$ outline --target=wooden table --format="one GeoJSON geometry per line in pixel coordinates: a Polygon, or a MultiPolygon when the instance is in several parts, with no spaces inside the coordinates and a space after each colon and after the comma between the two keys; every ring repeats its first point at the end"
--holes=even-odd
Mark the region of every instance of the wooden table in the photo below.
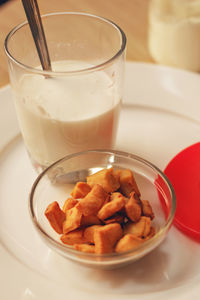
{"type": "MultiPolygon", "coordinates": [[[[148,51],[147,44],[148,11],[149,0],[38,0],[41,14],[59,11],[78,11],[96,14],[112,20],[116,23],[123,29],[127,36],[127,60],[151,62],[152,60],[148,51]]],[[[9,80],[7,68],[7,60],[3,48],[5,37],[12,28],[26,19],[24,11],[20,0],[11,0],[0,7],[0,82],[0,87],[9,83],[9,80]]]]}

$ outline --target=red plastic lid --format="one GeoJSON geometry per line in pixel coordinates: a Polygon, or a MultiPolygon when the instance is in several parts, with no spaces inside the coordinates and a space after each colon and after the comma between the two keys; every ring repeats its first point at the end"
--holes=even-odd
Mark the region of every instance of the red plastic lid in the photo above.
{"type": "Polygon", "coordinates": [[[164,172],[169,179],[174,188],[176,196],[177,203],[177,207],[175,216],[174,223],[179,229],[192,238],[197,239],[200,243],[200,143],[197,143],[191,146],[190,146],[182,151],[173,158],[166,168],[164,172]]]}

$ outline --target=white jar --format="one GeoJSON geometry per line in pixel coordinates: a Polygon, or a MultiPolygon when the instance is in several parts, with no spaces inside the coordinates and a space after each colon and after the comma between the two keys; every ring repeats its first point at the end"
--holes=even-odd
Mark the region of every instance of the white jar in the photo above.
{"type": "Polygon", "coordinates": [[[200,70],[200,0],[151,0],[149,14],[149,50],[154,60],[158,63],[199,72],[200,70]]]}

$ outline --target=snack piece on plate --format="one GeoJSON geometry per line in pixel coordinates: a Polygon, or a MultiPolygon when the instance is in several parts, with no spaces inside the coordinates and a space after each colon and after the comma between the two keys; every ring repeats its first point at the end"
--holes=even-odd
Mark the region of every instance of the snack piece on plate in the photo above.
{"type": "Polygon", "coordinates": [[[143,241],[141,238],[136,237],[131,234],[125,234],[118,242],[115,248],[115,252],[119,253],[131,250],[132,249],[137,248],[141,243],[142,245],[143,241]]]}
{"type": "Polygon", "coordinates": [[[83,198],[91,191],[91,187],[85,182],[77,182],[72,192],[71,191],[71,196],[76,199],[83,198]]]}
{"type": "Polygon", "coordinates": [[[86,216],[95,215],[102,206],[106,200],[108,196],[108,195],[104,190],[101,185],[97,184],[95,184],[92,188],[91,190],[84,198],[80,199],[79,203],[77,204],[77,208],[81,211],[84,216],[86,216]]]}
{"type": "Polygon", "coordinates": [[[78,202],[79,201],[73,198],[68,198],[65,202],[62,209],[66,214],[66,211],[74,207],[78,202]]]}
{"type": "Polygon", "coordinates": [[[104,169],[98,172],[87,177],[87,183],[92,187],[96,184],[97,184],[101,185],[106,192],[109,193],[116,191],[120,186],[118,178],[118,176],[115,176],[114,171],[113,173],[113,168],[108,168],[110,169],[104,169]]]}
{"type": "Polygon", "coordinates": [[[114,171],[111,168],[102,170],[92,175],[87,178],[88,183],[78,181],[71,193],[72,197],[66,200],[61,211],[57,202],[51,203],[45,211],[45,215],[51,225],[57,233],[62,234],[60,238],[64,244],[72,245],[75,249],[87,253],[94,253],[98,254],[111,253],[115,252],[120,253],[137,247],[143,242],[151,238],[155,235],[155,230],[150,221],[155,217],[150,203],[146,200],[140,200],[140,194],[132,172],[128,169],[124,170],[118,169],[114,171]]]}
{"type": "Polygon", "coordinates": [[[120,224],[124,223],[124,215],[119,212],[120,213],[117,213],[112,216],[108,218],[103,220],[104,223],[107,224],[116,223],[120,223],[120,224]]]}
{"type": "Polygon", "coordinates": [[[104,205],[102,206],[97,215],[99,219],[103,220],[108,218],[115,214],[115,213],[119,211],[124,207],[126,202],[122,194],[117,192],[113,193],[112,193],[110,197],[110,201],[104,205]]]}
{"type": "Polygon", "coordinates": [[[151,206],[148,200],[141,200],[142,204],[142,214],[147,217],[150,217],[151,219],[152,221],[154,217],[154,214],[151,206]]]}
{"type": "Polygon", "coordinates": [[[141,202],[138,197],[135,193],[136,192],[132,192],[130,195],[130,199],[129,197],[128,201],[125,206],[126,213],[129,219],[130,218],[133,222],[137,222],[140,219],[142,211],[141,206],[141,202]]]}
{"type": "Polygon", "coordinates": [[[142,216],[138,222],[136,223],[129,223],[125,225],[124,230],[125,233],[128,233],[138,237],[144,238],[148,236],[150,234],[151,226],[151,219],[148,217],[142,216]]]}
{"type": "Polygon", "coordinates": [[[87,227],[84,231],[84,238],[86,242],[94,244],[94,235],[95,231],[99,228],[103,226],[101,225],[95,225],[87,227]]]}
{"type": "Polygon", "coordinates": [[[156,232],[154,227],[152,226],[151,226],[149,234],[144,238],[144,241],[149,239],[153,237],[154,236],[156,232]]]}
{"type": "Polygon", "coordinates": [[[95,249],[95,253],[100,254],[108,253],[112,253],[114,250],[115,245],[120,238],[122,237],[123,233],[121,226],[117,223],[112,223],[114,224],[110,224],[102,226],[101,227],[96,229],[94,233],[94,239],[95,249]]]}
{"type": "Polygon", "coordinates": [[[63,223],[66,217],[65,214],[60,208],[59,204],[56,201],[50,204],[49,204],[45,211],[45,215],[47,218],[50,224],[55,231],[60,234],[63,233],[63,223]]]}
{"type": "Polygon", "coordinates": [[[95,253],[95,247],[94,245],[82,244],[74,244],[74,248],[79,251],[81,251],[87,253],[95,253]]]}
{"type": "Polygon", "coordinates": [[[129,197],[131,193],[131,192],[135,192],[138,196],[140,196],[140,192],[134,177],[133,172],[129,169],[117,169],[115,172],[116,176],[119,178],[120,186],[120,190],[124,196],[129,197]]]}
{"type": "Polygon", "coordinates": [[[66,219],[63,224],[63,233],[67,233],[76,229],[80,226],[82,217],[82,213],[81,212],[77,207],[78,204],[77,203],[74,207],[66,211],[66,219]]]}
{"type": "Polygon", "coordinates": [[[101,223],[100,219],[95,215],[85,216],[83,214],[81,221],[81,226],[87,226],[96,225],[100,225],[101,223]]]}
{"type": "Polygon", "coordinates": [[[66,244],[70,245],[79,244],[83,244],[85,242],[84,237],[84,230],[82,229],[77,229],[75,230],[70,232],[62,235],[60,238],[63,243],[66,244]]]}

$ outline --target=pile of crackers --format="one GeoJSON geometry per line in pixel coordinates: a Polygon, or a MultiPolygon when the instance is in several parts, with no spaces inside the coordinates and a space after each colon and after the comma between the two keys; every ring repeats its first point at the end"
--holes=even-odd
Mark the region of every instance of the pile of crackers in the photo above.
{"type": "Polygon", "coordinates": [[[45,211],[45,215],[53,229],[60,235],[61,241],[65,244],[73,246],[77,250],[89,253],[101,254],[112,253],[121,253],[136,248],[145,241],[151,238],[155,234],[155,230],[151,223],[154,217],[152,208],[148,200],[141,200],[141,195],[133,173],[130,169],[116,169],[111,168],[107,169],[103,169],[98,172],[87,177],[87,182],[77,182],[71,193],[71,197],[68,197],[61,209],[57,201],[49,204],[45,211]]]}

